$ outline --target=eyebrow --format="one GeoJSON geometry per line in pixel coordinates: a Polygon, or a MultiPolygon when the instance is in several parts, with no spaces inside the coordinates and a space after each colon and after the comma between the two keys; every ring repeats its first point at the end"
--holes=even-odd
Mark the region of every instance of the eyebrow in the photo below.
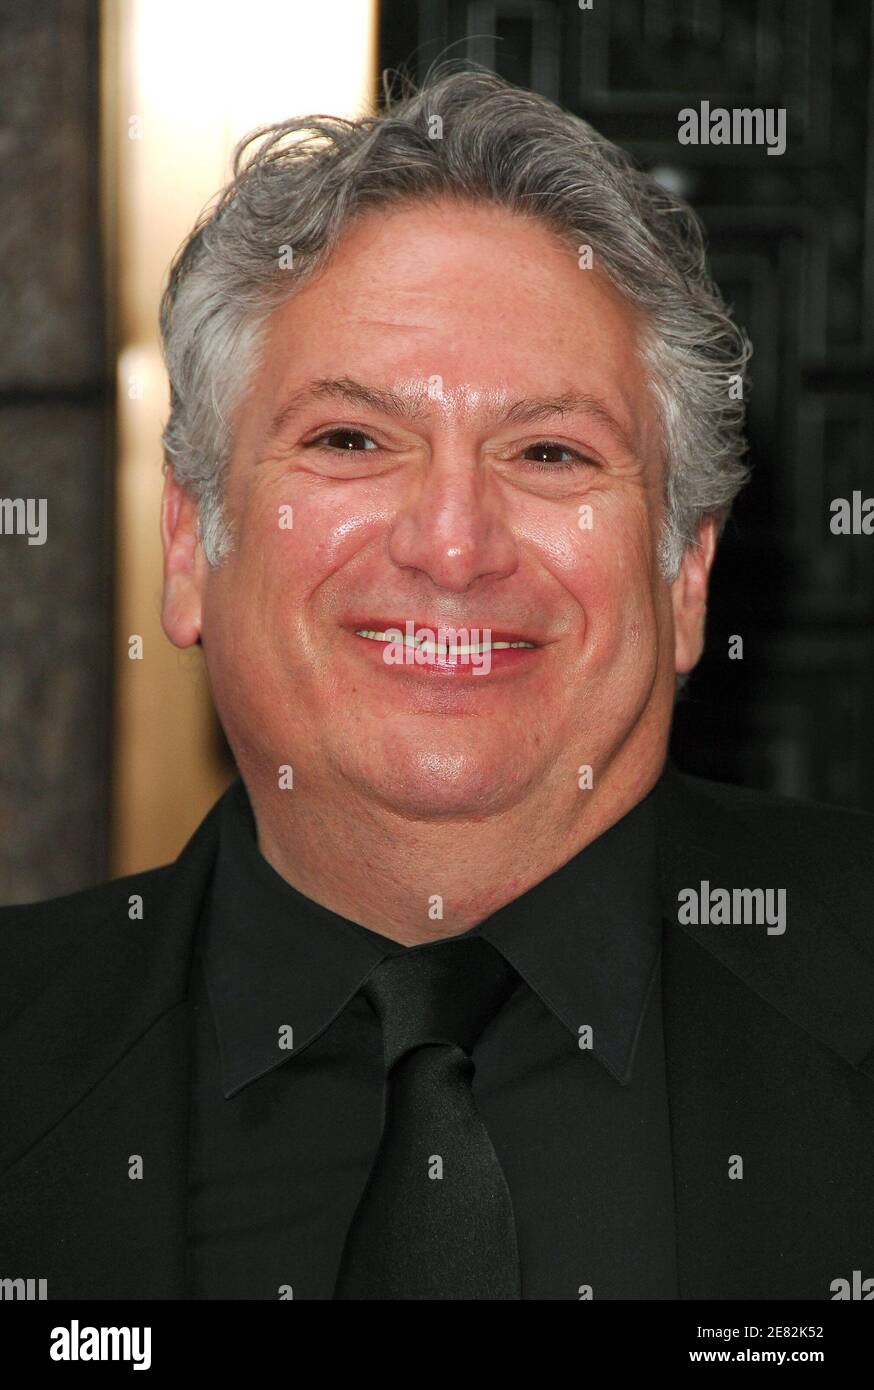
{"type": "MultiPolygon", "coordinates": [[[[344,376],[340,378],[316,378],[294,392],[283,404],[271,422],[265,442],[265,447],[274,441],[299,411],[313,399],[340,399],[370,408],[398,419],[414,422],[427,418],[428,391],[424,383],[408,395],[401,395],[391,389],[366,385],[344,376]]],[[[568,392],[551,397],[528,397],[520,399],[506,409],[495,422],[501,424],[521,424],[534,423],[557,415],[586,414],[599,422],[617,441],[626,452],[635,457],[636,448],[632,438],[600,398],[585,392],[568,392]]]]}

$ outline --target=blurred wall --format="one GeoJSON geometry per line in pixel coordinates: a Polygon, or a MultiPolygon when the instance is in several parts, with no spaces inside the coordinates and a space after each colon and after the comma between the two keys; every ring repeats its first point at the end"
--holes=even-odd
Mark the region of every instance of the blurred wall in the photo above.
{"type": "Polygon", "coordinates": [[[106,362],[98,174],[99,44],[96,1],[84,0],[5,2],[0,13],[0,498],[45,503],[45,542],[31,545],[26,534],[0,535],[0,902],[25,901],[69,891],[103,878],[108,863],[112,492],[112,396],[106,362]]]}

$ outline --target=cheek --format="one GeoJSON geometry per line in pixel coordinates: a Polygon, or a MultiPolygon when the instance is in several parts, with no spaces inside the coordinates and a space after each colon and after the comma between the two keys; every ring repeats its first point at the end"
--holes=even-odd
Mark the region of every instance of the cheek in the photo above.
{"type": "Polygon", "coordinates": [[[581,532],[582,539],[573,543],[573,564],[565,581],[578,603],[585,624],[584,651],[586,664],[589,671],[616,661],[626,650],[630,660],[637,662],[648,648],[655,650],[658,624],[653,571],[653,560],[648,531],[642,526],[639,518],[608,518],[596,515],[593,530],[581,532]]]}
{"type": "Polygon", "coordinates": [[[354,487],[324,486],[320,480],[300,475],[265,486],[248,498],[241,533],[245,537],[240,551],[253,588],[266,601],[277,598],[286,606],[290,597],[301,601],[320,588],[365,545],[371,532],[380,524],[383,510],[374,491],[358,482],[354,487]]]}

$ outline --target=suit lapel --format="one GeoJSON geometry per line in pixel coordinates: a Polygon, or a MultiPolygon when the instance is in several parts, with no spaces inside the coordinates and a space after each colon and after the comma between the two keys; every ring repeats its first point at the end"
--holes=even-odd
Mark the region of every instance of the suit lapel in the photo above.
{"type": "Polygon", "coordinates": [[[46,1277],[49,1298],[185,1297],[187,1133],[190,1098],[191,1010],[186,1000],[194,935],[215,855],[217,812],[215,806],[173,865],[62,900],[65,915],[53,970],[38,998],[12,1021],[7,1055],[28,1059],[27,1068],[5,1085],[0,1105],[8,1117],[4,1132],[15,1137],[0,1153],[5,1169],[0,1185],[6,1258],[22,1276],[46,1277]],[[142,920],[129,918],[131,895],[142,897],[142,920]]]}

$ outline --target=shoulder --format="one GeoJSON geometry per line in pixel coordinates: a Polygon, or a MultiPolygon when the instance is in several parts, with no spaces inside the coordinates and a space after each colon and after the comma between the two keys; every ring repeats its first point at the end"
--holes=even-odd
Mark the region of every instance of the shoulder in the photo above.
{"type": "Polygon", "coordinates": [[[801,799],[692,776],[677,772],[674,777],[692,804],[705,804],[719,816],[724,816],[769,841],[778,849],[782,845],[789,849],[815,849],[819,856],[832,850],[842,855],[874,847],[874,813],[838,806],[823,802],[801,799]]]}
{"type": "Polygon", "coordinates": [[[27,904],[0,907],[0,951],[8,960],[16,950],[32,948],[43,953],[80,946],[86,941],[116,940],[120,924],[138,921],[136,899],[142,900],[142,916],[154,929],[165,914],[177,919],[199,902],[215,856],[220,807],[233,788],[220,797],[194,831],[175,861],[128,875],[63,896],[27,904]]]}
{"type": "Polygon", "coordinates": [[[219,813],[224,797],[220,798],[196,829],[175,861],[50,900],[0,908],[0,1013],[9,1019],[25,1000],[44,994],[50,981],[61,987],[65,978],[77,996],[109,989],[116,983],[144,981],[146,977],[176,980],[189,951],[191,938],[211,875],[217,846],[219,813]]]}
{"type": "Polygon", "coordinates": [[[664,855],[676,873],[687,876],[694,866],[714,882],[719,871],[730,885],[783,886],[800,901],[825,908],[830,918],[844,927],[868,952],[874,950],[871,907],[874,902],[874,813],[805,800],[686,775],[671,766],[663,780],[660,830],[664,855]]]}
{"type": "Polygon", "coordinates": [[[16,997],[31,995],[45,985],[49,977],[81,962],[83,955],[96,961],[112,954],[120,937],[129,934],[131,924],[138,919],[138,902],[146,903],[166,893],[172,866],[167,865],[113,880],[60,897],[26,904],[0,907],[0,998],[4,1012],[15,1007],[16,997]]]}
{"type": "Polygon", "coordinates": [[[141,896],[163,886],[173,865],[169,864],[115,879],[65,895],[29,903],[0,906],[0,930],[7,937],[36,932],[50,937],[114,919],[122,909],[126,915],[132,897],[141,896]]]}

